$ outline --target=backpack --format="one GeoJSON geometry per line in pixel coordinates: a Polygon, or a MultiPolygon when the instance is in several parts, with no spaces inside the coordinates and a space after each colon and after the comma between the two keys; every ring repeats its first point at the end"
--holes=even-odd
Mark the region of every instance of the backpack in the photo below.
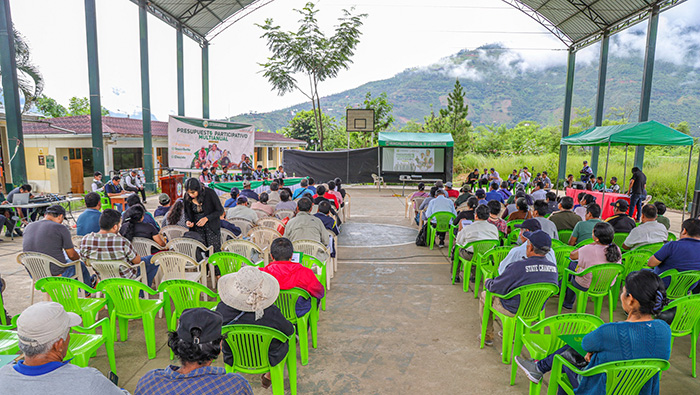
{"type": "Polygon", "coordinates": [[[427,246],[427,224],[425,224],[420,230],[416,238],[416,246],[427,246]]]}

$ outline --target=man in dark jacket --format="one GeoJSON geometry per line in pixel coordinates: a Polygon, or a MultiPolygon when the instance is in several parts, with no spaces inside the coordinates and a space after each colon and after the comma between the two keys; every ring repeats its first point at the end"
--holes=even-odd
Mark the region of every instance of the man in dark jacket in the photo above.
{"type": "MultiPolygon", "coordinates": [[[[485,286],[488,292],[505,295],[517,288],[536,283],[549,283],[557,285],[558,274],[556,265],[547,259],[546,254],[551,250],[551,237],[546,233],[540,230],[533,232],[526,232],[522,235],[529,240],[526,252],[527,258],[513,263],[507,266],[503,273],[494,279],[486,279],[485,286]]],[[[492,309],[509,316],[514,317],[519,307],[520,297],[516,296],[510,299],[502,299],[498,297],[492,297],[492,309]]],[[[493,317],[489,314],[484,344],[493,346],[493,317]]],[[[482,317],[486,298],[486,291],[482,291],[480,295],[480,312],[482,317]]]]}
{"type": "Polygon", "coordinates": [[[613,226],[615,233],[628,233],[636,227],[636,223],[632,218],[627,215],[629,208],[629,204],[624,200],[618,200],[610,204],[615,208],[614,215],[604,221],[609,223],[613,226]]]}

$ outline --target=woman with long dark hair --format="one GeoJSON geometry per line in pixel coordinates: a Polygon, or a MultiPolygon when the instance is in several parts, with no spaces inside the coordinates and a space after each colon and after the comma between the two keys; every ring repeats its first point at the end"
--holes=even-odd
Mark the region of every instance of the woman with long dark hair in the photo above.
{"type": "Polygon", "coordinates": [[[203,240],[206,246],[212,246],[215,252],[220,251],[221,244],[220,231],[220,218],[224,211],[220,200],[216,193],[211,189],[202,185],[196,178],[190,178],[185,183],[185,187],[186,193],[184,198],[186,225],[192,231],[199,233],[203,240]]]}
{"type": "MultiPolygon", "coordinates": [[[[655,318],[668,302],[664,285],[659,276],[648,270],[641,270],[628,274],[620,295],[621,304],[628,317],[625,321],[605,324],[583,337],[581,347],[588,353],[580,359],[582,364],[588,363],[586,369],[609,362],[639,359],[670,359],[671,329],[665,321],[655,318]]],[[[555,354],[567,353],[578,359],[578,354],[570,346],[565,346],[541,361],[530,360],[519,356],[515,356],[515,361],[532,382],[539,383],[545,373],[551,370],[555,354]]],[[[606,377],[602,374],[583,378],[578,383],[578,376],[564,366],[564,370],[577,394],[600,394],[606,391],[606,377]]],[[[639,393],[643,395],[659,395],[659,375],[657,374],[644,385],[639,393]]]]}
{"type": "Polygon", "coordinates": [[[172,225],[176,225],[184,227],[188,227],[186,225],[185,210],[184,211],[185,205],[183,199],[177,199],[171,207],[162,222],[162,226],[172,225]]]}
{"type": "MultiPolygon", "coordinates": [[[[136,237],[146,238],[152,240],[162,247],[166,245],[164,238],[160,235],[157,229],[150,224],[143,222],[145,211],[141,205],[134,205],[126,211],[124,221],[118,233],[131,242],[136,237]]],[[[152,255],[141,257],[145,263],[147,278],[147,282],[149,286],[152,284],[159,267],[151,263],[152,255]]],[[[151,253],[157,252],[154,247],[151,251],[151,253]]]]}

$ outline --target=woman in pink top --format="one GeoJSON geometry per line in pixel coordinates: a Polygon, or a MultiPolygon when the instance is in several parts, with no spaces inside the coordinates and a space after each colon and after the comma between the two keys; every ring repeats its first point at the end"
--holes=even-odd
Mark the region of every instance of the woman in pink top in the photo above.
{"type": "MultiPolygon", "coordinates": [[[[569,270],[574,270],[579,273],[593,266],[608,263],[621,263],[621,252],[618,246],[613,244],[614,232],[613,226],[606,222],[600,222],[594,226],[592,238],[595,242],[592,244],[586,245],[574,251],[569,255],[572,260],[569,270]]],[[[570,283],[579,290],[587,291],[591,284],[592,274],[588,274],[582,277],[571,276],[570,283]]],[[[563,306],[568,309],[572,309],[576,295],[572,290],[567,288],[563,306]]]]}
{"type": "Polygon", "coordinates": [[[269,199],[269,195],[265,192],[264,192],[259,195],[259,201],[252,204],[251,209],[256,210],[261,210],[268,214],[268,216],[273,216],[275,209],[275,207],[268,204],[269,199]]]}

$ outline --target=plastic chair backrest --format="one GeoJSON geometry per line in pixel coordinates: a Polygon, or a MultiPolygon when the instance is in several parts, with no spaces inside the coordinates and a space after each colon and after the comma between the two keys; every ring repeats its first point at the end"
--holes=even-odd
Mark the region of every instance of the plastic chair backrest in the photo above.
{"type": "Polygon", "coordinates": [[[558,292],[559,288],[557,285],[549,283],[535,283],[519,287],[513,290],[503,297],[503,299],[510,299],[516,296],[520,296],[519,307],[516,316],[521,317],[526,321],[531,321],[539,317],[545,302],[547,301],[550,296],[558,292]]]}
{"type": "Polygon", "coordinates": [[[263,251],[261,247],[251,241],[247,240],[239,239],[233,239],[226,242],[222,245],[221,251],[232,252],[245,257],[253,262],[257,261],[254,258],[256,254],[259,261],[263,259],[263,251]]]}
{"type": "Polygon", "coordinates": [[[77,249],[79,249],[81,243],[84,236],[79,236],[75,235],[77,236],[72,236],[71,238],[73,246],[77,249]]]}
{"type": "Polygon", "coordinates": [[[215,292],[210,290],[205,286],[199,283],[193,281],[181,279],[172,279],[161,282],[158,288],[159,292],[167,293],[173,302],[176,314],[179,317],[184,310],[192,308],[203,307],[202,301],[202,295],[204,294],[219,300],[218,296],[215,292]]]}
{"type": "Polygon", "coordinates": [[[552,248],[563,247],[568,245],[566,244],[560,240],[556,239],[553,239],[551,240],[552,244],[552,248]]]}
{"type": "Polygon", "coordinates": [[[568,268],[571,261],[570,259],[570,255],[577,247],[565,245],[567,246],[559,246],[552,248],[555,254],[557,265],[559,275],[562,276],[564,272],[564,269],[568,268]]]}
{"type": "Polygon", "coordinates": [[[677,240],[677,236],[673,233],[669,231],[668,233],[668,237],[667,241],[675,241],[677,240]]]}
{"type": "Polygon", "coordinates": [[[653,252],[651,253],[656,253],[664,245],[663,241],[658,243],[654,243],[643,245],[638,246],[633,249],[634,250],[647,250],[653,252]]]}
{"type": "Polygon", "coordinates": [[[638,271],[643,269],[647,267],[648,261],[653,254],[650,250],[639,249],[641,250],[633,250],[622,253],[622,263],[625,268],[625,271],[621,277],[624,281],[628,274],[634,271],[638,271]]]}
{"type": "Polygon", "coordinates": [[[572,234],[573,230],[569,230],[565,229],[566,230],[558,230],[559,240],[567,244],[572,234]]]}
{"type": "Polygon", "coordinates": [[[309,255],[314,257],[323,262],[327,262],[330,257],[330,252],[326,246],[317,241],[311,240],[297,240],[292,243],[293,245],[294,251],[300,252],[305,255],[309,255]]]}
{"type": "Polygon", "coordinates": [[[60,264],[57,260],[50,256],[45,254],[34,252],[26,252],[24,253],[20,253],[17,257],[17,261],[23,265],[28,271],[32,279],[36,281],[43,278],[52,276],[50,269],[50,264],[60,264]]]}
{"type": "Polygon", "coordinates": [[[644,385],[654,376],[661,371],[668,369],[669,365],[668,361],[660,359],[636,359],[634,360],[609,362],[589,368],[582,372],[582,376],[587,377],[602,374],[606,374],[606,394],[625,395],[635,395],[639,393],[644,385]]]}
{"type": "Polygon", "coordinates": [[[82,305],[78,302],[79,296],[79,290],[83,289],[91,293],[95,293],[95,290],[74,279],[59,277],[46,277],[38,281],[35,285],[35,289],[45,292],[50,296],[51,300],[62,305],[66,311],[75,313],[79,315],[83,313],[82,305]]]}
{"type": "Polygon", "coordinates": [[[126,267],[125,261],[113,260],[107,261],[97,260],[93,260],[89,259],[86,261],[86,265],[93,268],[93,269],[98,275],[101,280],[113,278],[121,278],[120,267],[126,267]]]}
{"type": "Polygon", "coordinates": [[[499,266],[500,262],[504,260],[513,247],[510,246],[497,246],[493,247],[484,253],[481,257],[481,263],[482,267],[487,266],[491,266],[495,268],[499,266]]]}
{"type": "Polygon", "coordinates": [[[508,244],[513,245],[517,244],[517,240],[519,239],[521,229],[517,228],[512,228],[510,233],[508,235],[507,240],[508,244]]]}
{"type": "Polygon", "coordinates": [[[293,288],[288,290],[280,290],[278,298],[276,299],[274,303],[281,311],[285,318],[293,324],[297,322],[298,317],[296,311],[296,304],[299,297],[311,300],[311,297],[307,291],[299,288],[293,288]]]}
{"type": "Polygon", "coordinates": [[[621,249],[624,242],[629,235],[629,233],[620,232],[617,232],[614,234],[613,243],[620,247],[621,249]]]}
{"type": "Polygon", "coordinates": [[[222,228],[220,229],[221,237],[221,242],[223,243],[231,239],[235,239],[236,237],[232,232],[226,229],[222,228]]]}
{"type": "Polygon", "coordinates": [[[552,316],[544,319],[536,324],[531,326],[519,318],[521,325],[529,327],[531,332],[536,332],[549,327],[549,340],[547,349],[543,350],[545,355],[549,355],[553,353],[564,346],[565,342],[559,338],[560,335],[579,334],[587,334],[605,323],[602,319],[593,315],[582,313],[571,313],[552,316]]]}
{"type": "Polygon", "coordinates": [[[577,242],[577,244],[575,246],[577,249],[582,247],[586,245],[592,244],[596,241],[592,238],[590,238],[577,242]]]}
{"type": "Polygon", "coordinates": [[[288,218],[290,219],[294,217],[295,216],[295,212],[291,210],[278,210],[274,212],[274,217],[278,219],[283,220],[284,218],[288,218]]]}
{"type": "Polygon", "coordinates": [[[175,239],[182,238],[184,234],[189,230],[184,227],[176,225],[168,225],[160,229],[160,233],[165,235],[168,240],[171,241],[175,239]]]}
{"type": "Polygon", "coordinates": [[[663,309],[665,310],[676,308],[675,315],[671,324],[671,329],[674,336],[683,336],[691,333],[700,320],[700,295],[693,295],[680,298],[673,301],[663,309]]]}
{"type": "Polygon", "coordinates": [[[592,275],[591,284],[587,292],[590,295],[598,296],[603,295],[607,295],[611,288],[614,280],[620,276],[624,271],[624,266],[616,263],[607,263],[590,267],[583,271],[582,274],[586,274],[591,273],[592,275]]]}
{"type": "Polygon", "coordinates": [[[208,263],[218,267],[222,276],[228,274],[236,272],[244,265],[251,266],[256,266],[247,258],[238,254],[230,252],[218,252],[208,257],[208,263]]]}
{"type": "Polygon", "coordinates": [[[516,225],[521,224],[525,221],[521,219],[518,220],[513,220],[507,221],[507,226],[511,228],[511,230],[518,229],[513,226],[516,225]]]}
{"type": "Polygon", "coordinates": [[[326,278],[326,263],[311,255],[303,254],[301,262],[301,265],[307,268],[314,270],[318,279],[321,284],[325,284],[326,278]],[[313,267],[317,267],[321,269],[321,273],[316,273],[316,269],[315,271],[313,267]]]}
{"type": "Polygon", "coordinates": [[[202,258],[201,256],[197,256],[198,249],[205,252],[209,251],[209,247],[207,247],[202,243],[196,240],[188,238],[180,238],[178,239],[170,240],[166,246],[166,248],[172,251],[178,252],[187,256],[193,259],[198,263],[202,258]]]}
{"type": "Polygon", "coordinates": [[[263,227],[258,226],[251,229],[248,233],[248,235],[253,242],[264,249],[269,249],[270,246],[273,240],[277,238],[282,237],[282,235],[274,229],[263,227]]]}
{"type": "Polygon", "coordinates": [[[100,281],[95,290],[105,293],[115,309],[119,314],[126,315],[139,316],[143,314],[143,310],[139,293],[143,291],[149,294],[155,293],[152,289],[141,282],[129,279],[117,278],[111,278],[100,281]]]}
{"type": "Polygon", "coordinates": [[[259,209],[254,209],[253,211],[257,214],[258,218],[258,219],[265,218],[269,218],[270,216],[266,211],[259,209]]]}
{"type": "Polygon", "coordinates": [[[269,369],[270,363],[268,357],[268,352],[271,341],[275,339],[281,342],[286,342],[290,339],[279,330],[259,325],[238,324],[234,325],[227,325],[222,328],[222,334],[225,340],[231,349],[233,356],[233,367],[236,371],[256,373],[265,371],[269,369]]]}
{"type": "Polygon", "coordinates": [[[666,290],[667,298],[670,299],[678,299],[687,296],[690,291],[691,286],[700,280],[700,271],[692,270],[680,272],[674,269],[663,272],[660,276],[662,278],[670,276],[670,283],[666,290]]]}
{"type": "Polygon", "coordinates": [[[436,212],[429,217],[427,223],[432,224],[432,220],[435,219],[435,227],[437,232],[447,232],[452,221],[457,216],[449,212],[436,212]]]}
{"type": "Polygon", "coordinates": [[[131,243],[133,247],[137,253],[140,257],[144,257],[152,255],[152,248],[156,248],[160,250],[164,248],[159,245],[151,239],[144,238],[138,237],[134,237],[131,243]]]}
{"type": "Polygon", "coordinates": [[[241,234],[243,235],[247,235],[248,233],[255,225],[253,222],[247,219],[236,217],[229,219],[226,220],[241,229],[241,234]]]}
{"type": "Polygon", "coordinates": [[[463,248],[473,247],[473,256],[476,257],[482,255],[492,248],[499,245],[499,240],[480,240],[478,241],[470,242],[464,245],[463,248]]]}
{"type": "Polygon", "coordinates": [[[152,259],[152,263],[159,266],[159,269],[163,276],[162,281],[174,279],[185,279],[186,268],[191,267],[198,268],[198,263],[191,257],[175,251],[163,251],[154,255],[152,259]]]}
{"type": "Polygon", "coordinates": [[[256,220],[256,225],[269,228],[272,229],[277,230],[279,226],[285,227],[285,225],[281,220],[274,217],[266,217],[264,218],[259,218],[257,222],[256,220]]]}

